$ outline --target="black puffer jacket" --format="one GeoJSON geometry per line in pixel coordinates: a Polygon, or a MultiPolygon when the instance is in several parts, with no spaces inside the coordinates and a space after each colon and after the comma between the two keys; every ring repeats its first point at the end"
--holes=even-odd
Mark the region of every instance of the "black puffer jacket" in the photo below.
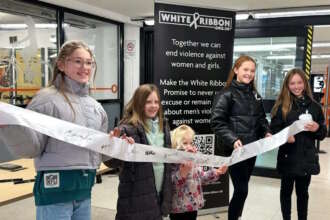
{"type": "Polygon", "coordinates": [[[233,150],[233,145],[236,140],[240,139],[244,145],[252,142],[264,137],[267,132],[270,132],[261,97],[253,88],[251,84],[247,85],[233,80],[230,86],[220,91],[215,97],[211,117],[211,127],[216,136],[216,141],[217,145],[216,150],[216,154],[226,156],[230,156],[233,150]]]}
{"type": "Polygon", "coordinates": [[[299,115],[306,112],[307,109],[312,116],[313,120],[319,124],[319,129],[315,132],[302,132],[295,135],[295,142],[282,145],[279,149],[277,161],[277,169],[280,174],[288,175],[301,176],[314,174],[318,174],[320,170],[318,154],[315,145],[315,140],[321,140],[325,138],[326,134],[326,127],[324,123],[324,118],[321,107],[307,96],[302,99],[295,99],[291,111],[287,115],[286,121],[282,116],[282,106],[279,106],[277,113],[272,119],[271,124],[271,130],[275,133],[290,125],[295,121],[299,119],[299,115]]]}
{"type": "MultiPolygon", "coordinates": [[[[116,220],[162,220],[162,216],[168,215],[171,207],[172,193],[171,178],[172,164],[164,164],[164,177],[161,194],[157,197],[153,167],[152,163],[140,162],[122,162],[122,167],[119,176],[120,184],[119,182],[116,220]]],[[[121,131],[134,139],[136,143],[149,144],[142,124],[137,127],[125,124],[120,126],[121,131]]],[[[164,146],[170,148],[171,146],[170,131],[168,126],[164,124],[164,146]]]]}

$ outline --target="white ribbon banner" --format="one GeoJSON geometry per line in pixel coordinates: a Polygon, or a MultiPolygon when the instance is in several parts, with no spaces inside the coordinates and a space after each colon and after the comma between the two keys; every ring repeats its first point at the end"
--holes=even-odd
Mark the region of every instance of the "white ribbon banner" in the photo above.
{"type": "MultiPolygon", "coordinates": [[[[129,144],[125,141],[117,137],[110,138],[108,134],[45,115],[26,109],[0,102],[0,125],[17,125],[26,127],[35,131],[62,141],[106,155],[115,158],[126,161],[141,162],[179,163],[186,161],[191,161],[198,165],[202,166],[219,167],[225,164],[229,166],[257,155],[274,149],[287,142],[288,137],[296,134],[304,130],[304,125],[308,120],[299,120],[271,137],[264,138],[246,145],[241,148],[235,149],[230,157],[224,157],[212,155],[207,155],[199,153],[193,153],[135,143],[136,144],[129,144]]],[[[0,146],[1,148],[6,146],[0,146]]]]}

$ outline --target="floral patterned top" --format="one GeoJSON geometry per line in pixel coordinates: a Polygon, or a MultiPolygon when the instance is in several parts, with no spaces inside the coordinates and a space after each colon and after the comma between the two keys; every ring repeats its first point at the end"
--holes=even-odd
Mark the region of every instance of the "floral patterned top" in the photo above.
{"type": "Polygon", "coordinates": [[[172,183],[173,191],[172,204],[172,208],[171,213],[180,213],[187,212],[196,211],[204,206],[204,201],[202,189],[202,184],[216,181],[219,177],[216,175],[215,168],[208,171],[203,171],[203,167],[193,167],[189,174],[188,174],[186,178],[181,177],[179,169],[180,165],[177,165],[175,169],[172,173],[172,183]]]}

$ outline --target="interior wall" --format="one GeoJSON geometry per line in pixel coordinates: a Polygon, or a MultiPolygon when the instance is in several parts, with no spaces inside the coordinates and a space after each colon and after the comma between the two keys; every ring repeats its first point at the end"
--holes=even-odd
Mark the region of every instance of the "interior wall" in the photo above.
{"type": "Polygon", "coordinates": [[[324,26],[320,26],[314,27],[313,39],[312,60],[312,64],[311,69],[312,67],[312,73],[321,74],[325,74],[326,72],[327,66],[329,66],[330,64],[330,37],[329,39],[330,33],[330,26],[328,25],[322,25],[324,26]],[[316,47],[318,46],[316,45],[321,43],[325,44],[328,46],[320,47],[316,47]],[[326,55],[326,57],[322,58],[316,58],[316,57],[321,55],[326,55]]]}
{"type": "Polygon", "coordinates": [[[140,78],[140,27],[135,25],[125,24],[124,27],[124,105],[128,102],[132,96],[135,90],[139,86],[140,78]],[[134,48],[131,47],[134,46],[134,48]]]}

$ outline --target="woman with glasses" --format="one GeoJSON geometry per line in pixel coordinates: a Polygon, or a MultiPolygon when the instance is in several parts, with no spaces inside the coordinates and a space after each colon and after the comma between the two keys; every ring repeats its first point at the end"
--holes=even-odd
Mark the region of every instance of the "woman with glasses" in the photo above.
{"type": "MultiPolygon", "coordinates": [[[[18,143],[24,143],[13,149],[17,152],[24,152],[24,156],[33,157],[35,161],[35,166],[37,173],[34,188],[35,203],[37,207],[36,219],[41,220],[91,220],[91,190],[95,180],[96,170],[99,166],[101,161],[101,155],[91,151],[77,147],[48,136],[21,127],[17,128],[8,125],[1,129],[0,135],[2,139],[6,141],[7,146],[15,146],[14,142],[9,144],[9,140],[14,140],[18,143]],[[12,137],[17,133],[18,129],[25,129],[20,132],[20,137],[12,137]],[[14,133],[12,129],[16,129],[14,133]]],[[[60,51],[54,68],[53,79],[50,87],[40,90],[28,105],[28,109],[80,125],[105,132],[107,132],[108,126],[107,114],[101,105],[89,95],[89,88],[88,83],[95,72],[96,66],[92,52],[86,44],[80,41],[69,41],[63,45],[60,51]]]]}

